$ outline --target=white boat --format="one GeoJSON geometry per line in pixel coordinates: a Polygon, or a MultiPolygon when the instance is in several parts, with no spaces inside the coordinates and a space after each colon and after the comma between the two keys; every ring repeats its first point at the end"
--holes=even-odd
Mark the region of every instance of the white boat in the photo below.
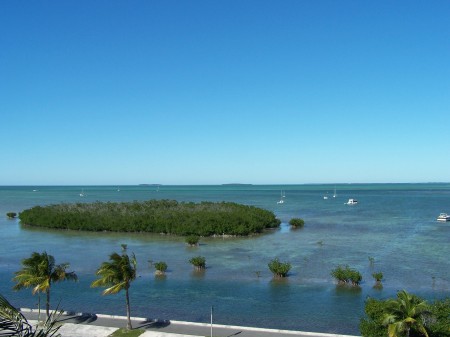
{"type": "Polygon", "coordinates": [[[79,195],[80,197],[84,197],[84,191],[83,188],[79,195]]]}
{"type": "Polygon", "coordinates": [[[336,193],[336,188],[334,188],[334,191],[333,198],[336,198],[337,194],[336,193]]]}
{"type": "Polygon", "coordinates": [[[345,204],[350,205],[354,205],[358,203],[359,202],[355,199],[349,199],[347,203],[345,204]]]}
{"type": "Polygon", "coordinates": [[[281,197],[279,201],[278,200],[277,204],[283,204],[284,202],[285,195],[283,191],[281,191],[281,197]]]}
{"type": "Polygon", "coordinates": [[[446,221],[450,221],[450,215],[449,215],[446,213],[439,213],[441,214],[437,217],[437,221],[441,221],[445,222],[446,221]]]}
{"type": "Polygon", "coordinates": [[[328,196],[326,195],[322,198],[325,200],[329,199],[328,198],[328,196]]]}

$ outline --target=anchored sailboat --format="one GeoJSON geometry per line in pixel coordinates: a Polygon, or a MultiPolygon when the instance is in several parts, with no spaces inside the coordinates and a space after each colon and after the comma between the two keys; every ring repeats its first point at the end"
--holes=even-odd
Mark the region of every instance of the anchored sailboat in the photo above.
{"type": "Polygon", "coordinates": [[[283,191],[281,191],[280,194],[281,194],[281,198],[280,199],[277,203],[278,204],[283,204],[284,202],[285,195],[283,191]]]}

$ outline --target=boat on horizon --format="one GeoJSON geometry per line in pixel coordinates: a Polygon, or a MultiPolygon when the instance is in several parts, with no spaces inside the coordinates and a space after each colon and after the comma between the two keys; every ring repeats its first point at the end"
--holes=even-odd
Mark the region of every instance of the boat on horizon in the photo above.
{"type": "Polygon", "coordinates": [[[437,217],[437,221],[441,221],[443,222],[450,221],[450,215],[449,215],[446,213],[439,213],[441,214],[437,217]]]}
{"type": "Polygon", "coordinates": [[[279,192],[281,193],[281,197],[280,200],[276,203],[279,204],[283,204],[284,202],[285,195],[283,191],[279,192]]]}
{"type": "Polygon", "coordinates": [[[351,198],[352,199],[349,199],[347,203],[344,204],[351,205],[355,205],[359,202],[355,199],[351,198]]]}

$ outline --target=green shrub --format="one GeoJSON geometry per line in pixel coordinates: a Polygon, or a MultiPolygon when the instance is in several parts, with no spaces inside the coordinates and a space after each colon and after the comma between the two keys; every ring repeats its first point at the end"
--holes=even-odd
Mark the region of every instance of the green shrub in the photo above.
{"type": "Polygon", "coordinates": [[[300,218],[292,218],[289,222],[290,225],[295,228],[303,228],[304,226],[304,220],[300,218]]]}
{"type": "Polygon", "coordinates": [[[291,264],[286,262],[287,263],[284,263],[280,262],[278,258],[275,258],[268,263],[268,267],[275,277],[283,278],[286,277],[291,268],[291,264]]]}
{"type": "Polygon", "coordinates": [[[157,274],[164,274],[168,267],[166,263],[162,261],[161,261],[153,264],[156,270],[157,274]]]}
{"type": "Polygon", "coordinates": [[[354,286],[358,286],[362,280],[362,276],[361,273],[354,269],[349,268],[349,267],[350,266],[347,265],[343,266],[339,266],[332,270],[331,275],[334,278],[338,281],[338,284],[350,284],[354,286]]]}
{"type": "Polygon", "coordinates": [[[188,261],[198,270],[201,270],[206,268],[206,260],[204,257],[200,256],[197,256],[192,258],[188,261]]]}
{"type": "Polygon", "coordinates": [[[373,274],[372,272],[372,277],[374,278],[377,283],[381,283],[381,282],[383,278],[383,273],[381,272],[374,272],[373,274]]]}
{"type": "Polygon", "coordinates": [[[12,219],[16,217],[17,215],[17,213],[13,212],[10,212],[6,213],[6,214],[9,219],[12,219]]]}
{"type": "Polygon", "coordinates": [[[196,235],[191,235],[185,238],[187,239],[185,240],[188,245],[193,246],[197,246],[199,242],[200,237],[196,235]]]}

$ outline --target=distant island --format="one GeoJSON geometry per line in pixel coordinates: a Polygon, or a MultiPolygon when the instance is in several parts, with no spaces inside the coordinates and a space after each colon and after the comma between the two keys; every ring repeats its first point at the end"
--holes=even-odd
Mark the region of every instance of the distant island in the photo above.
{"type": "Polygon", "coordinates": [[[143,183],[145,184],[140,184],[137,186],[150,186],[155,187],[162,186],[162,184],[147,184],[143,183]]]}
{"type": "Polygon", "coordinates": [[[142,202],[104,202],[65,204],[32,207],[19,213],[21,224],[31,226],[70,230],[128,232],[143,232],[185,236],[191,235],[206,236],[224,235],[237,236],[246,236],[262,232],[266,229],[275,228],[280,225],[280,221],[275,216],[273,212],[256,207],[229,202],[221,202],[217,203],[209,202],[194,203],[190,202],[178,202],[174,200],[150,200],[142,202]]]}
{"type": "Polygon", "coordinates": [[[223,186],[253,186],[253,184],[239,183],[228,183],[224,184],[220,184],[223,186]]]}

